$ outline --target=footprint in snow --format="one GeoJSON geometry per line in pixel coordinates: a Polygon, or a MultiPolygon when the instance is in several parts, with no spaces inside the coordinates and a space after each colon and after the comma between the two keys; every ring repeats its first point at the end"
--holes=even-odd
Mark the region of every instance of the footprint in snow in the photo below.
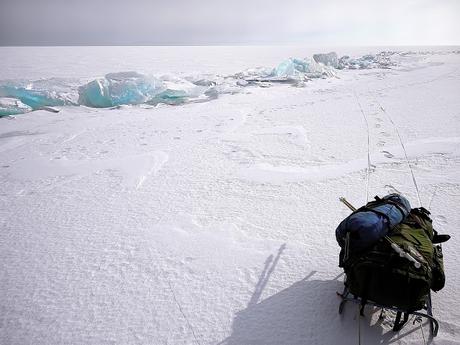
{"type": "Polygon", "coordinates": [[[381,151],[384,155],[385,157],[389,158],[393,158],[394,156],[394,155],[387,151],[381,151]]]}
{"type": "Polygon", "coordinates": [[[383,187],[388,189],[388,193],[396,193],[401,194],[401,192],[396,188],[392,185],[390,184],[388,184],[383,187]]]}
{"type": "Polygon", "coordinates": [[[439,215],[435,217],[435,221],[439,224],[443,225],[447,225],[447,223],[448,223],[446,218],[444,217],[446,216],[439,215]]]}

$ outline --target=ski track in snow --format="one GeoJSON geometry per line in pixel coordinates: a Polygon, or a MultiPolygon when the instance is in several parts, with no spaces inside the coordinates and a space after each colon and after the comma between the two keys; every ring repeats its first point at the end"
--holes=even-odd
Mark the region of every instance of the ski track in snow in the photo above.
{"type": "MultiPolygon", "coordinates": [[[[423,205],[430,208],[436,230],[454,235],[443,247],[447,279],[446,288],[433,295],[434,312],[441,325],[436,339],[428,339],[429,326],[409,323],[400,333],[392,333],[391,315],[378,321],[379,312],[368,308],[360,322],[361,344],[423,344],[423,336],[433,345],[460,344],[460,300],[457,293],[460,277],[457,269],[459,241],[454,234],[460,226],[459,198],[460,190],[459,54],[413,56],[413,63],[393,70],[341,71],[338,78],[308,82],[304,88],[276,85],[266,88],[251,88],[247,94],[225,95],[212,102],[151,108],[127,107],[116,109],[63,108],[59,114],[40,111],[0,120],[0,344],[153,344],[246,345],[358,344],[356,306],[346,304],[343,316],[337,314],[343,276],[337,265],[338,247],[335,241],[334,227],[350,212],[337,201],[343,195],[355,206],[361,206],[368,182],[369,197],[399,190],[415,203],[417,196],[408,164],[412,167],[423,205]],[[365,131],[362,115],[367,118],[369,133],[365,131]]],[[[229,70],[234,58],[224,58],[217,63],[229,70]]],[[[43,65],[41,74],[56,69],[51,56],[49,66],[43,65]]],[[[150,56],[138,70],[148,70],[150,56]]],[[[36,66],[27,70],[36,77],[36,66]]],[[[158,47],[160,56],[169,55],[158,47]]]]}

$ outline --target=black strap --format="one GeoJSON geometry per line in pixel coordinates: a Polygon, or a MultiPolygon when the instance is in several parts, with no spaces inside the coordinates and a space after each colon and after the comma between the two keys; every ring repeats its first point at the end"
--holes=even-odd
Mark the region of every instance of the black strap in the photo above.
{"type": "Polygon", "coordinates": [[[364,310],[366,303],[367,305],[367,301],[366,299],[362,299],[360,305],[360,315],[363,316],[364,316],[364,310]]]}
{"type": "Polygon", "coordinates": [[[408,320],[409,316],[409,313],[398,311],[396,316],[394,324],[393,331],[397,332],[401,330],[408,320]],[[403,316],[403,320],[401,322],[401,315],[404,314],[403,316]]]}
{"type": "Polygon", "coordinates": [[[389,232],[391,230],[390,225],[390,220],[389,216],[385,213],[374,209],[372,208],[368,208],[365,206],[361,208],[359,210],[372,212],[383,217],[386,220],[386,224],[389,232]]]}

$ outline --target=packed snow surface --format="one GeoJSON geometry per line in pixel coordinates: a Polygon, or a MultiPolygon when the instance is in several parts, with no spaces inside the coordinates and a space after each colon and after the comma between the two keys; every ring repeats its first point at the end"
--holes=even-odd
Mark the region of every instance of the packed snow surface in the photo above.
{"type": "Polygon", "coordinates": [[[460,226],[460,55],[457,47],[390,50],[364,48],[317,56],[301,47],[67,47],[59,48],[0,48],[0,137],[0,344],[216,344],[243,345],[358,344],[358,333],[362,344],[460,344],[459,252],[460,244],[456,231],[460,226]],[[440,322],[439,336],[430,340],[428,324],[410,322],[398,334],[391,331],[394,314],[378,320],[379,312],[368,307],[359,319],[357,305],[347,304],[343,315],[338,315],[338,292],[343,288],[343,276],[338,264],[339,248],[335,239],[335,228],[350,211],[337,200],[343,196],[356,206],[391,192],[403,193],[415,207],[422,205],[431,211],[436,230],[453,236],[443,247],[447,280],[445,289],[433,295],[434,314],[440,322]]]}

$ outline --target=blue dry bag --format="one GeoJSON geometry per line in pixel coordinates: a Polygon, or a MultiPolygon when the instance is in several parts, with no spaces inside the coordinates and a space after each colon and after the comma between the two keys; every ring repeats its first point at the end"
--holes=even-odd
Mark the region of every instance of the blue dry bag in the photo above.
{"type": "Polygon", "coordinates": [[[403,221],[407,216],[411,209],[409,201],[404,197],[398,194],[394,193],[381,198],[376,197],[375,201],[370,202],[353,213],[342,221],[336,229],[336,239],[340,246],[344,247],[347,234],[349,232],[349,247],[348,249],[350,253],[362,251],[372,246],[381,238],[387,235],[388,231],[403,221]]]}

